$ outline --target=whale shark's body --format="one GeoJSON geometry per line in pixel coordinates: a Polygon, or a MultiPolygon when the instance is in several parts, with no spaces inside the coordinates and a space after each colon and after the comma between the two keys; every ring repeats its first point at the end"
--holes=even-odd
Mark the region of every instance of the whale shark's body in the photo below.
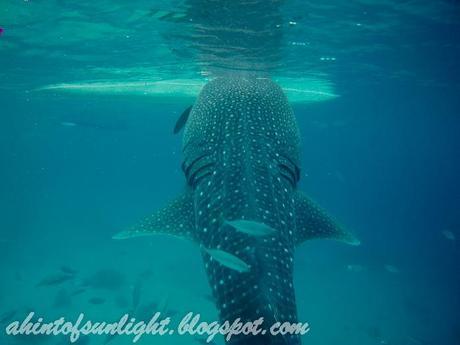
{"type": "MultiPolygon", "coordinates": [[[[300,173],[300,136],[292,110],[280,87],[268,79],[229,77],[215,79],[204,87],[193,107],[182,116],[175,129],[185,126],[183,145],[183,168],[187,182],[186,191],[170,204],[128,231],[120,233],[116,238],[122,238],[159,233],[166,233],[190,239],[200,245],[208,278],[221,319],[232,321],[239,318],[243,321],[253,321],[263,317],[265,328],[276,322],[298,322],[293,284],[293,261],[295,246],[308,239],[319,238],[333,238],[354,244],[358,243],[353,236],[346,232],[297,189],[300,173]]],[[[301,344],[298,336],[275,336],[268,333],[263,335],[234,337],[228,342],[242,344],[301,344]]]]}

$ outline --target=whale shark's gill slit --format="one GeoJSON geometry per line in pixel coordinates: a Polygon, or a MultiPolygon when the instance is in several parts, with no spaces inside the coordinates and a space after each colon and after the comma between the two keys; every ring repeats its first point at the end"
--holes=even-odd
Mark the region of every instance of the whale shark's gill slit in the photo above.
{"type": "Polygon", "coordinates": [[[211,162],[210,163],[206,163],[202,165],[197,167],[198,168],[194,170],[192,174],[190,174],[190,178],[192,178],[204,170],[215,165],[215,163],[211,162]]]}
{"type": "Polygon", "coordinates": [[[281,177],[285,178],[294,188],[296,185],[297,180],[295,172],[294,172],[287,166],[281,163],[279,165],[280,169],[280,173],[281,177]]]}
{"type": "Polygon", "coordinates": [[[195,186],[199,180],[200,181],[203,178],[212,174],[212,171],[209,171],[209,168],[211,168],[215,166],[215,164],[211,162],[212,163],[207,163],[199,167],[190,174],[188,178],[188,181],[190,185],[195,186]]]}
{"type": "Polygon", "coordinates": [[[190,181],[190,185],[191,185],[193,189],[195,189],[199,182],[205,178],[212,175],[212,172],[209,172],[197,177],[192,181],[190,181]]]}
{"type": "MultiPolygon", "coordinates": [[[[289,162],[292,167],[291,171],[293,171],[294,172],[295,180],[297,183],[300,179],[300,169],[296,163],[289,157],[283,154],[279,154],[279,156],[289,162]]],[[[285,164],[286,166],[288,165],[286,164],[285,164]]]]}
{"type": "Polygon", "coordinates": [[[188,166],[186,162],[183,163],[183,168],[187,183],[192,186],[196,186],[196,179],[201,180],[202,175],[210,170],[214,171],[215,163],[208,158],[212,155],[209,153],[204,153],[193,160],[188,166]]]}
{"type": "Polygon", "coordinates": [[[280,175],[283,178],[294,188],[296,187],[296,183],[295,182],[292,178],[293,177],[289,175],[284,173],[285,172],[281,172],[280,175]]]}
{"type": "Polygon", "coordinates": [[[182,168],[185,174],[188,175],[192,167],[199,161],[207,156],[211,155],[209,153],[205,153],[201,155],[192,160],[192,162],[189,162],[191,163],[187,165],[185,161],[182,164],[182,168]]]}

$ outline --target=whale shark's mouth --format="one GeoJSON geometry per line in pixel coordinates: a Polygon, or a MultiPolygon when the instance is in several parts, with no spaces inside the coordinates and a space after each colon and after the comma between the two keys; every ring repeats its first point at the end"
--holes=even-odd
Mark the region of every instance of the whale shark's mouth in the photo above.
{"type": "MultiPolygon", "coordinates": [[[[65,92],[94,94],[141,95],[172,101],[182,100],[186,101],[195,99],[204,85],[209,81],[205,79],[180,79],[158,80],[132,80],[128,81],[124,80],[105,79],[100,80],[73,82],[46,85],[35,90],[38,91],[61,91],[65,92]]],[[[307,103],[327,101],[338,97],[331,82],[325,79],[315,78],[297,78],[275,77],[274,80],[282,87],[291,103],[307,103]]]]}

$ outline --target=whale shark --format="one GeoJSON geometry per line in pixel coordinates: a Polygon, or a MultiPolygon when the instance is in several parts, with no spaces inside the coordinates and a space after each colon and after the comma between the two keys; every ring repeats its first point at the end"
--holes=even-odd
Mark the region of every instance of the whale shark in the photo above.
{"type": "MultiPolygon", "coordinates": [[[[183,159],[182,168],[186,181],[183,193],[163,207],[134,226],[115,235],[115,240],[157,234],[168,234],[196,242],[200,247],[205,269],[221,322],[233,320],[253,321],[262,317],[265,325],[284,322],[298,323],[293,280],[294,253],[297,246],[308,240],[321,238],[338,240],[353,245],[359,244],[357,238],[340,225],[320,207],[297,188],[300,177],[300,134],[293,111],[282,89],[269,78],[243,77],[219,77],[206,84],[193,105],[184,111],[174,129],[175,134],[183,130],[183,159]]],[[[277,335],[260,333],[256,335],[239,335],[228,340],[228,344],[301,344],[300,335],[277,335]]]]}

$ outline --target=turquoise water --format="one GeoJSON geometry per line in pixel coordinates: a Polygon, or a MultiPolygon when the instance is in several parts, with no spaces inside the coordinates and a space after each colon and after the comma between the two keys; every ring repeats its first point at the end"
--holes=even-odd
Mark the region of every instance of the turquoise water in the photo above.
{"type": "MultiPolygon", "coordinates": [[[[67,337],[11,337],[3,331],[12,320],[23,320],[30,310],[50,321],[63,316],[73,321],[81,311],[90,319],[113,321],[136,308],[136,316],[147,318],[157,309],[177,320],[190,310],[211,321],[218,318],[197,245],[164,235],[121,241],[111,240],[112,236],[160,207],[183,190],[185,183],[182,171],[181,135],[171,134],[176,120],[208,81],[220,75],[253,75],[274,78],[285,91],[292,105],[303,138],[300,188],[361,239],[359,247],[323,240],[306,242],[296,250],[294,280],[300,321],[309,323],[311,331],[302,337],[302,344],[459,345],[459,267],[460,209],[459,116],[460,7],[457,1],[245,1],[161,1],[147,2],[99,1],[0,1],[0,119],[0,264],[2,277],[0,287],[0,344],[67,344],[67,337]]],[[[201,336],[143,337],[139,344],[199,344],[201,336]]],[[[106,337],[91,336],[81,339],[79,344],[105,344],[106,337]]],[[[130,344],[131,337],[110,338],[110,344],[130,344]]]]}

